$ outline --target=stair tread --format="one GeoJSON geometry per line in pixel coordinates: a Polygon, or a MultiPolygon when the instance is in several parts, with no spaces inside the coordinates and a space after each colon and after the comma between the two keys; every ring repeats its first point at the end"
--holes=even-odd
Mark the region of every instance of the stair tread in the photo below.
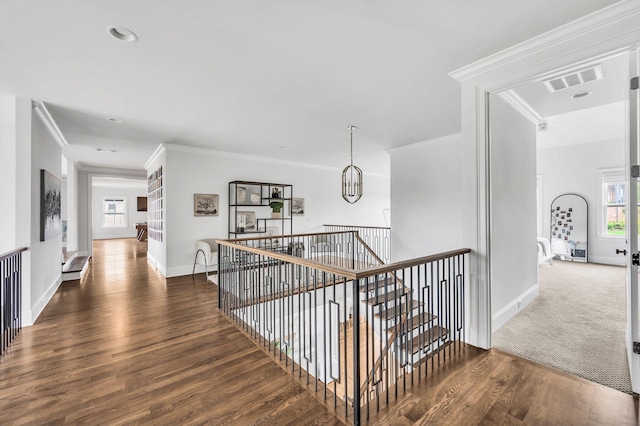
{"type": "Polygon", "coordinates": [[[437,318],[437,316],[426,312],[422,312],[419,314],[414,316],[406,321],[404,326],[402,328],[402,333],[414,330],[428,323],[437,318]]]}
{"type": "Polygon", "coordinates": [[[88,261],[89,257],[87,256],[76,256],[70,263],[66,264],[63,269],[63,273],[68,273],[81,272],[85,265],[88,261]]]}
{"type": "Polygon", "coordinates": [[[423,349],[427,346],[441,338],[449,333],[448,329],[439,326],[435,326],[430,328],[423,333],[417,336],[413,337],[407,341],[401,338],[400,341],[400,349],[403,350],[412,349],[412,353],[414,354],[423,349]]]}
{"type": "MultiPolygon", "coordinates": [[[[382,318],[386,320],[392,319],[401,315],[405,311],[407,307],[406,302],[401,304],[395,304],[387,309],[379,310],[381,311],[374,315],[379,318],[382,318]]],[[[409,309],[414,309],[420,306],[419,302],[415,300],[411,300],[410,304],[409,309]]]]}
{"type": "Polygon", "coordinates": [[[366,301],[367,304],[372,305],[391,301],[396,300],[409,294],[405,289],[398,289],[393,291],[387,292],[368,298],[366,301]]]}
{"type": "Polygon", "coordinates": [[[389,277],[385,277],[387,278],[377,280],[374,282],[366,282],[360,285],[359,290],[361,292],[372,291],[387,287],[387,286],[396,284],[396,279],[389,277]]]}

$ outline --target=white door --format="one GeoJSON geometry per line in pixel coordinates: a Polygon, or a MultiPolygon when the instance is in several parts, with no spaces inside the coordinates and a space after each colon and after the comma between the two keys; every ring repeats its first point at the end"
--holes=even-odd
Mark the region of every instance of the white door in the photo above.
{"type": "Polygon", "coordinates": [[[640,163],[638,156],[639,149],[638,130],[640,105],[639,100],[638,78],[640,69],[638,51],[634,50],[630,56],[629,129],[629,143],[627,157],[627,173],[629,185],[626,209],[627,213],[627,219],[626,234],[628,249],[632,255],[627,257],[627,348],[633,393],[640,394],[640,339],[638,311],[639,294],[638,289],[638,275],[640,259],[640,253],[638,253],[638,179],[640,175],[637,170],[640,163]],[[634,344],[639,347],[634,349],[634,344]]]}

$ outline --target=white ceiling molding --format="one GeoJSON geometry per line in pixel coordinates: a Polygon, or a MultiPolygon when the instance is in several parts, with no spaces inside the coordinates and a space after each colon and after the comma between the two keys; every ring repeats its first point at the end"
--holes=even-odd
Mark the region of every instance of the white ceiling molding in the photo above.
{"type": "MultiPolygon", "coordinates": [[[[256,156],[229,152],[205,148],[202,148],[166,143],[161,145],[163,147],[168,150],[190,153],[198,155],[206,155],[227,158],[241,159],[245,160],[263,162],[263,163],[287,165],[289,166],[307,168],[329,171],[335,171],[342,172],[342,168],[290,161],[256,156]]],[[[388,175],[377,173],[370,173],[363,171],[365,175],[381,177],[389,177],[388,175]]],[[[146,163],[149,164],[156,154],[155,152],[154,156],[146,163]]]]}
{"type": "Polygon", "coordinates": [[[66,140],[64,136],[58,127],[55,121],[48,111],[44,102],[33,102],[33,108],[40,119],[52,136],[56,141],[62,148],[68,146],[68,142],[66,140]]]}
{"type": "Polygon", "coordinates": [[[625,20],[632,16],[640,14],[637,1],[622,1],[602,9],[528,40],[501,51],[458,69],[448,73],[451,77],[460,82],[477,76],[489,70],[499,68],[505,65],[522,59],[537,51],[542,51],[546,49],[585,34],[596,32],[617,22],[625,20]]]}
{"type": "Polygon", "coordinates": [[[533,109],[528,103],[512,90],[508,90],[498,93],[498,96],[524,117],[538,126],[546,122],[544,118],[533,109]]]}
{"type": "Polygon", "coordinates": [[[401,152],[410,151],[428,146],[442,143],[446,143],[460,141],[462,137],[461,133],[457,133],[445,136],[424,141],[402,146],[396,147],[386,150],[387,153],[391,154],[401,152]]]}
{"type": "Polygon", "coordinates": [[[146,179],[146,170],[105,167],[93,166],[84,164],[81,162],[76,163],[78,170],[89,173],[94,174],[97,176],[116,177],[120,177],[136,179],[146,179]]]}
{"type": "Polygon", "coordinates": [[[165,145],[164,144],[160,144],[152,154],[149,159],[148,159],[144,165],[145,170],[149,170],[150,166],[158,157],[162,152],[166,151],[165,145]]]}

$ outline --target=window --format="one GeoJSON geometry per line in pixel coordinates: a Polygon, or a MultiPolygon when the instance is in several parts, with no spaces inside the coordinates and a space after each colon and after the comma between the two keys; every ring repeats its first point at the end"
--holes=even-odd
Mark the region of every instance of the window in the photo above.
{"type": "Polygon", "coordinates": [[[626,181],[624,169],[611,169],[602,171],[602,192],[603,208],[602,235],[607,236],[625,236],[626,230],[626,205],[625,207],[627,193],[626,188],[626,181]]]}
{"type": "Polygon", "coordinates": [[[124,197],[115,197],[111,198],[107,198],[103,199],[103,227],[127,227],[126,208],[126,202],[124,197]]]}

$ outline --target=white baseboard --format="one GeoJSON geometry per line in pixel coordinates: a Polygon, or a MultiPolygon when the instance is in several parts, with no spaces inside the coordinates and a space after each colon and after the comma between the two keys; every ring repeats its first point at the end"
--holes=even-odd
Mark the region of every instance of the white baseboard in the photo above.
{"type": "MultiPolygon", "coordinates": [[[[193,263],[192,265],[168,268],[166,278],[172,277],[190,275],[193,273],[193,263]]],[[[195,269],[195,273],[204,273],[205,269],[204,265],[197,264],[195,269]]],[[[208,268],[208,272],[211,274],[212,272],[217,271],[217,265],[213,265],[208,268]]]]}
{"type": "Polygon", "coordinates": [[[539,295],[539,288],[538,284],[536,284],[527,290],[506,305],[492,316],[492,333],[496,332],[501,327],[517,314],[521,310],[534,300],[539,295]]]}
{"type": "Polygon", "coordinates": [[[598,256],[588,255],[588,263],[594,263],[608,265],[613,265],[624,266],[626,263],[626,257],[621,255],[615,257],[605,256],[598,256]]]}
{"type": "Polygon", "coordinates": [[[167,277],[166,270],[166,266],[163,264],[159,262],[148,252],[147,253],[147,261],[156,271],[160,272],[163,276],[167,277]]]}
{"type": "Polygon", "coordinates": [[[50,285],[44,293],[36,302],[32,304],[30,312],[23,313],[23,326],[29,326],[33,325],[48,303],[54,295],[62,282],[62,274],[59,274],[56,278],[54,282],[50,285]]]}

